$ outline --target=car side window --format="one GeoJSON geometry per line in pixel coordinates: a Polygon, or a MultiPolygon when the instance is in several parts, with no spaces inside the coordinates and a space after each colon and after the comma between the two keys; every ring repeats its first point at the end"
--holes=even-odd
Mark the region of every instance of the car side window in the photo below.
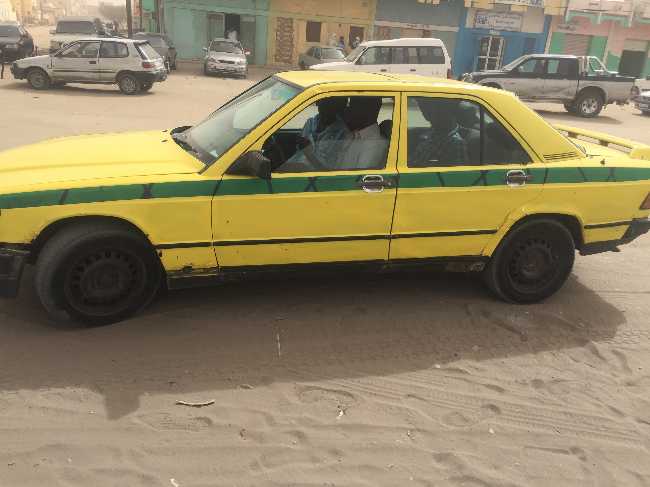
{"type": "Polygon", "coordinates": [[[372,47],[367,49],[359,59],[357,64],[366,65],[373,65],[390,64],[390,54],[391,48],[383,47],[372,47]]]}
{"type": "Polygon", "coordinates": [[[539,74],[543,73],[544,69],[544,61],[541,59],[530,59],[519,65],[516,69],[517,72],[523,74],[539,74]]]}
{"type": "Polygon", "coordinates": [[[417,47],[417,58],[419,64],[445,64],[445,59],[444,52],[442,48],[438,46],[427,46],[423,47],[417,47]]]}
{"type": "Polygon", "coordinates": [[[64,58],[97,58],[99,50],[100,44],[99,42],[81,42],[71,46],[62,52],[60,56],[64,58]]]}
{"type": "Polygon", "coordinates": [[[100,50],[100,58],[123,58],[128,57],[129,53],[128,48],[125,44],[116,42],[102,42],[100,50]]]}
{"type": "Polygon", "coordinates": [[[472,101],[450,98],[422,97],[410,97],[408,101],[408,112],[407,163],[408,167],[435,167],[468,166],[495,164],[529,163],[530,158],[513,136],[482,106],[472,101]]]}
{"type": "Polygon", "coordinates": [[[395,97],[363,96],[332,96],[320,100],[301,111],[268,138],[263,145],[264,155],[269,158],[276,173],[328,172],[374,169],[383,169],[386,165],[392,132],[395,101],[395,97]]]}

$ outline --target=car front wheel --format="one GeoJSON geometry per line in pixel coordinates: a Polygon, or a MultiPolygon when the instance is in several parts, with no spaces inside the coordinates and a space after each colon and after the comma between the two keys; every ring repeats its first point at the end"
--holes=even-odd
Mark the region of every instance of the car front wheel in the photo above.
{"type": "Polygon", "coordinates": [[[51,84],[51,81],[48,75],[43,70],[38,68],[35,68],[30,70],[27,74],[27,80],[32,88],[39,90],[45,90],[49,88],[51,84]]]}
{"type": "Polygon", "coordinates": [[[114,323],[130,317],[151,302],[160,287],[162,270],[158,257],[144,237],[122,226],[102,223],[81,223],[61,231],[48,241],[41,252],[36,265],[35,286],[41,302],[50,315],[56,319],[67,318],[92,326],[114,323]]]}
{"type": "Polygon", "coordinates": [[[120,76],[118,80],[118,85],[121,92],[127,95],[134,95],[140,92],[142,85],[138,78],[136,76],[129,74],[125,74],[120,76]]]}
{"type": "Polygon", "coordinates": [[[560,289],[572,271],[575,257],[575,244],[572,235],[566,227],[557,221],[544,219],[530,221],[522,224],[507,235],[496,250],[484,272],[484,277],[487,285],[495,294],[506,301],[524,304],[538,302],[550,296],[560,289]]]}

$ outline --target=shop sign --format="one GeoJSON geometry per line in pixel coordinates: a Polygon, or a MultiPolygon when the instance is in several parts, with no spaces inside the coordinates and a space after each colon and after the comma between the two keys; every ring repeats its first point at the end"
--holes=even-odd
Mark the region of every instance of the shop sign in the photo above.
{"type": "Polygon", "coordinates": [[[535,7],[544,8],[544,0],[496,0],[496,3],[504,4],[517,5],[531,7],[535,7]]]}
{"type": "Polygon", "coordinates": [[[522,27],[523,19],[522,14],[497,12],[485,10],[477,10],[475,16],[474,28],[489,29],[500,31],[520,31],[522,27]]]}

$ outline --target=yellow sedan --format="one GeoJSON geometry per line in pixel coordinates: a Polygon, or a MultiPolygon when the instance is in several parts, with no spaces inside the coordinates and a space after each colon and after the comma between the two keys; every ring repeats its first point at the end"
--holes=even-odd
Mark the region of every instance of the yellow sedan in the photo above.
{"type": "Polygon", "coordinates": [[[380,270],[429,267],[432,263],[456,270],[481,272],[490,289],[500,298],[515,303],[539,302],[560,289],[572,270],[576,250],[584,255],[613,250],[650,230],[650,148],[633,142],[566,127],[553,127],[507,92],[453,81],[394,75],[306,71],[284,73],[265,79],[194,126],[157,131],[62,138],[0,153],[0,296],[16,296],[25,265],[35,265],[35,288],[47,312],[88,324],[106,324],[129,318],[153,300],[162,285],[173,288],[205,285],[258,272],[308,270],[355,267],[380,270]]]}

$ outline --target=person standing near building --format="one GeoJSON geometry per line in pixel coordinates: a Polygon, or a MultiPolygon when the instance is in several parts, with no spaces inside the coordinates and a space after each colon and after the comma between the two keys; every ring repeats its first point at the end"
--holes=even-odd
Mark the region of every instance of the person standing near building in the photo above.
{"type": "Polygon", "coordinates": [[[238,35],[237,30],[233,28],[227,33],[227,37],[230,41],[235,42],[237,42],[238,38],[238,35]]]}
{"type": "Polygon", "coordinates": [[[340,36],[338,41],[337,48],[341,50],[341,51],[345,51],[345,41],[344,36],[340,36]]]}

